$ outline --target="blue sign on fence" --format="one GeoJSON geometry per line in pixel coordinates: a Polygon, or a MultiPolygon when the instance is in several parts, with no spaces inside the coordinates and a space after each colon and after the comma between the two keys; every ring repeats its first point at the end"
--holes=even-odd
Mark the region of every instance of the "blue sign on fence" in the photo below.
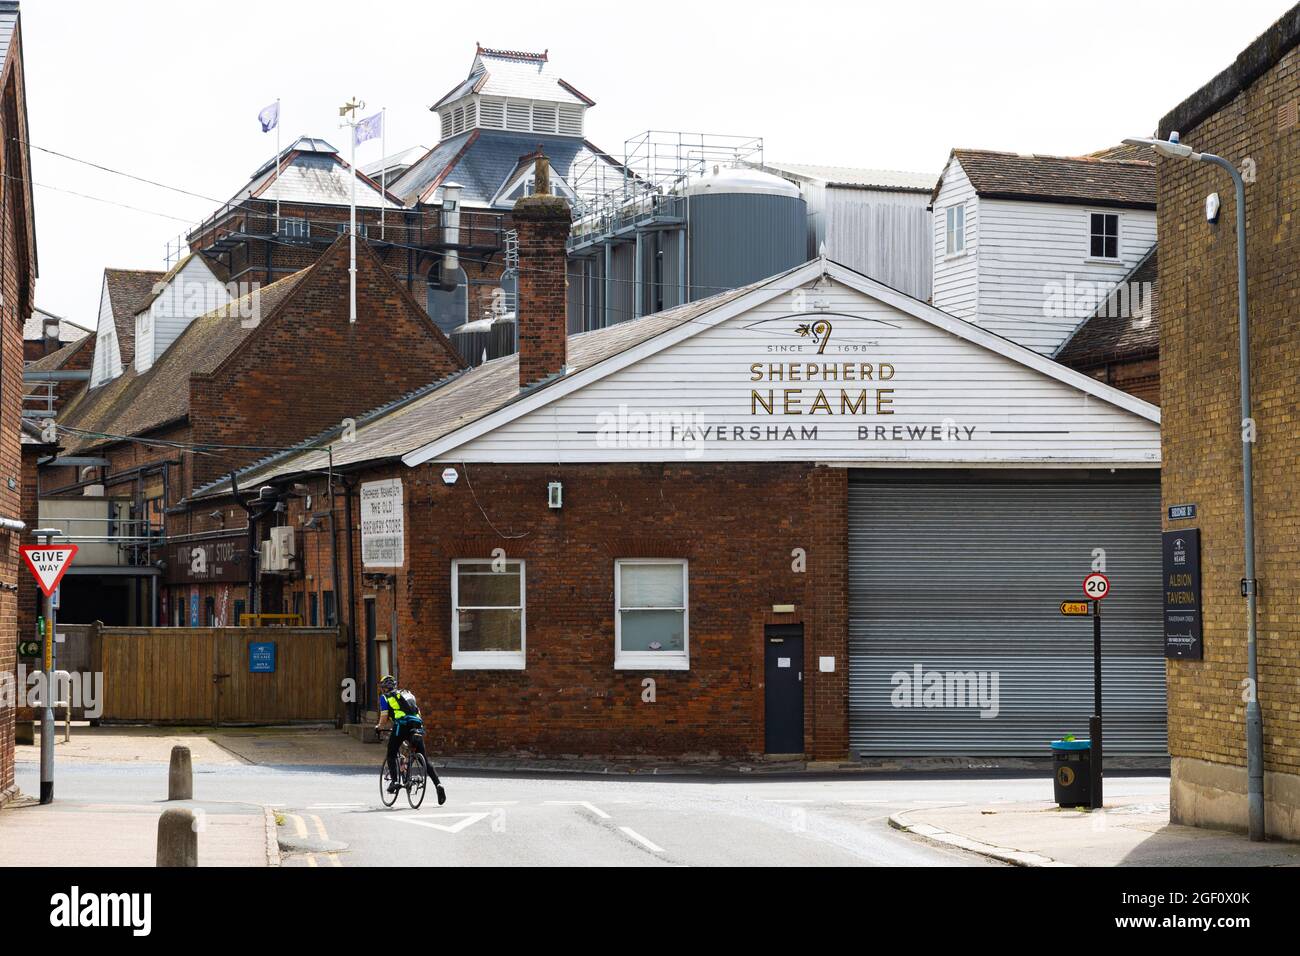
{"type": "Polygon", "coordinates": [[[258,642],[249,644],[249,673],[273,673],[275,669],[276,646],[275,642],[258,642]]]}

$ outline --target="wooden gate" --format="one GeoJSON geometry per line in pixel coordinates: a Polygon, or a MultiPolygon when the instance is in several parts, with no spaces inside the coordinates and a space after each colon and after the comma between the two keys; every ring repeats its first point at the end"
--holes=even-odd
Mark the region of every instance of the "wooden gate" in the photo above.
{"type": "Polygon", "coordinates": [[[279,627],[237,628],[151,628],[101,627],[93,639],[92,657],[103,674],[103,721],[179,724],[275,724],[297,722],[335,721],[343,715],[342,684],[345,674],[345,645],[338,630],[279,627]],[[251,646],[273,644],[274,663],[271,671],[254,672],[251,667],[251,646]]]}

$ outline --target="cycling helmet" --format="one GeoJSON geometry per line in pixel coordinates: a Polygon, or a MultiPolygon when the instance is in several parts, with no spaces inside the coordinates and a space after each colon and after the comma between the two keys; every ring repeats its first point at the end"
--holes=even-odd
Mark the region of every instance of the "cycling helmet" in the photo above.
{"type": "Polygon", "coordinates": [[[395,689],[397,685],[396,679],[391,675],[385,675],[380,678],[379,684],[385,691],[390,691],[395,689]]]}

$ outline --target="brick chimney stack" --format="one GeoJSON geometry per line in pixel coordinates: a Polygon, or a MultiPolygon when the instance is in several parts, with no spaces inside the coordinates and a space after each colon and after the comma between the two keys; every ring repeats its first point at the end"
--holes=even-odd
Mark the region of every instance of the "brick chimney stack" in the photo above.
{"type": "Polygon", "coordinates": [[[519,266],[517,312],[519,379],[521,388],[562,372],[566,363],[567,307],[566,276],[567,266],[566,243],[570,232],[571,212],[564,197],[549,195],[549,165],[545,157],[538,155],[536,163],[533,194],[519,199],[514,206],[512,216],[519,242],[519,266]]]}

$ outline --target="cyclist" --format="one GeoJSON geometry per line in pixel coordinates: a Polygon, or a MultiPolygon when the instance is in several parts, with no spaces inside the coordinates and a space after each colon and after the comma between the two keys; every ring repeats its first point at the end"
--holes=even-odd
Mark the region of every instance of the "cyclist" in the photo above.
{"type": "Polygon", "coordinates": [[[408,690],[399,689],[395,678],[391,675],[385,675],[379,681],[380,697],[380,713],[376,731],[392,728],[387,747],[387,761],[391,782],[388,789],[391,794],[397,792],[401,788],[397,767],[397,754],[403,740],[409,740],[412,749],[424,756],[427,769],[435,787],[439,805],[444,805],[446,794],[424,750],[423,737],[423,723],[415,696],[408,690]]]}

